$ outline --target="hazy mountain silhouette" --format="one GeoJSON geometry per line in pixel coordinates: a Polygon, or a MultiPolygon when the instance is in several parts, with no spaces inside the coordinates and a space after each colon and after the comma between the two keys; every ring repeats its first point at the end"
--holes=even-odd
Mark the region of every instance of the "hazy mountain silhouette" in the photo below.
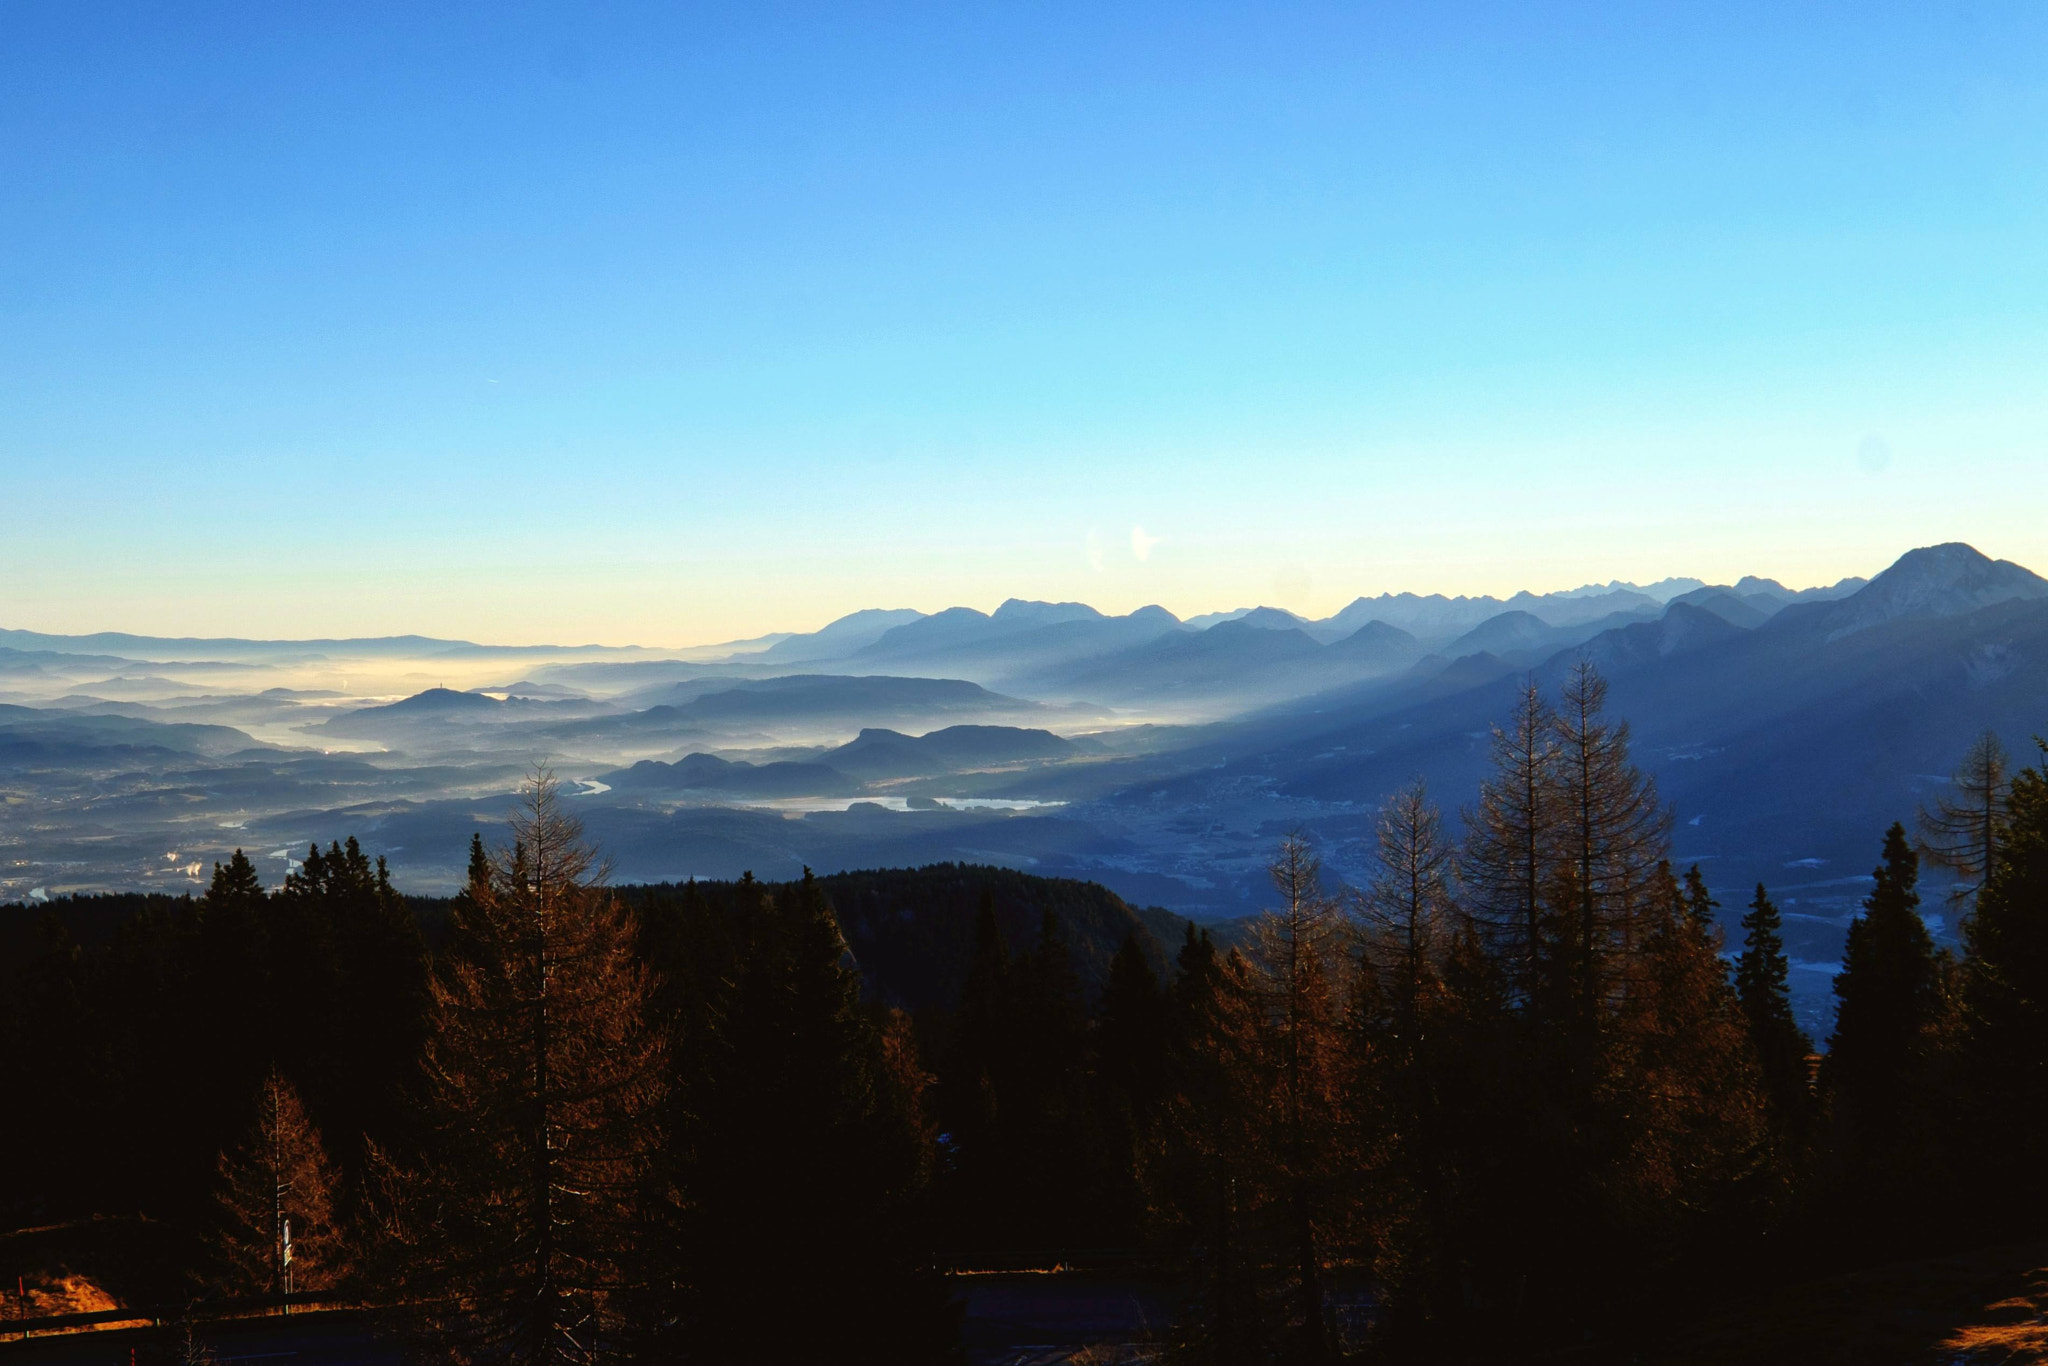
{"type": "Polygon", "coordinates": [[[159,722],[118,715],[93,714],[0,704],[0,760],[9,763],[60,763],[70,760],[102,761],[111,751],[148,751],[164,756],[223,756],[264,749],[252,737],[237,729],[218,725],[159,722]]]}
{"type": "Polygon", "coordinates": [[[1988,558],[1964,543],[1950,543],[1910,551],[1855,594],[1829,605],[1800,609],[1818,621],[1831,640],[1904,617],[1951,617],[2012,600],[2048,599],[2048,581],[2013,562],[1988,558]]]}
{"type": "Polygon", "coordinates": [[[1331,643],[1326,657],[1354,661],[1389,669],[1418,660],[1424,652],[1420,642],[1410,633],[1381,621],[1373,620],[1331,643]]]}
{"type": "Polygon", "coordinates": [[[842,658],[874,642],[890,629],[922,618],[924,614],[912,609],[866,609],[838,618],[816,632],[790,636],[761,652],[760,658],[778,663],[812,661],[842,658]]]}
{"type": "Polygon", "coordinates": [[[709,692],[686,687],[639,695],[637,701],[657,701],[665,696],[676,696],[675,709],[685,719],[707,723],[801,721],[853,718],[911,717],[963,712],[1028,711],[1034,703],[994,693],[974,683],[958,679],[891,676],[799,674],[730,684],[709,692]]]}
{"type": "Polygon", "coordinates": [[[1079,752],[1074,743],[1047,730],[996,726],[958,725],[914,736],[883,728],[864,728],[856,739],[821,756],[822,764],[869,780],[935,775],[1004,764],[1070,758],[1079,752]]]}

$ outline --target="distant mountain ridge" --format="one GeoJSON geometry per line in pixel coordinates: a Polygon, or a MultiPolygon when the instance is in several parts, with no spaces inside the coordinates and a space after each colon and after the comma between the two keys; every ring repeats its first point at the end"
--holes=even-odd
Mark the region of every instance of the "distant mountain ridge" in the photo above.
{"type": "Polygon", "coordinates": [[[1542,594],[1519,592],[1506,599],[1400,593],[1358,598],[1328,618],[1312,619],[1272,605],[1243,607],[1179,619],[1162,607],[1148,606],[1118,617],[1082,603],[1008,599],[991,614],[960,605],[929,614],[864,611],[841,618],[812,634],[790,636],[756,658],[943,668],[996,683],[1045,668],[1054,652],[1068,662],[1135,648],[1169,632],[1195,634],[1233,623],[1266,630],[1296,630],[1324,645],[1349,637],[1373,621],[1407,632],[1427,648],[1440,649],[1505,612],[1523,612],[1549,628],[1571,628],[1628,617],[1654,620],[1670,602],[1691,594],[1724,593],[1767,616],[1787,604],[1846,598],[1867,581],[1852,577],[1826,587],[1793,591],[1772,580],[1746,577],[1735,585],[1708,585],[1697,579],[1669,579],[1644,587],[1618,582],[1542,594]]]}
{"type": "Polygon", "coordinates": [[[2048,599],[2048,580],[2008,560],[1993,560],[1964,543],[1947,543],[1909,551],[1853,596],[1812,611],[1834,639],[1902,618],[1955,616],[2014,600],[2048,599]]]}

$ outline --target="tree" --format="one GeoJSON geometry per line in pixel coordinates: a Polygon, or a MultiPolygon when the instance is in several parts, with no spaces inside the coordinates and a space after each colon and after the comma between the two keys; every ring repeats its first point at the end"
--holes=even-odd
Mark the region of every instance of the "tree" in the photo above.
{"type": "Polygon", "coordinates": [[[154,1028],[178,1033],[174,1075],[178,1078],[180,1121],[169,1126],[166,1141],[182,1149],[176,1165],[183,1171],[183,1196],[168,1214],[197,1221],[206,1215],[207,1177],[218,1154],[238,1128],[237,1120],[279,1053],[296,1020],[277,1016],[282,1003],[273,972],[277,959],[269,902],[250,859],[238,848],[227,863],[215,863],[210,889],[180,917],[176,969],[179,996],[172,1018],[157,1021],[154,1028]]]}
{"type": "Polygon", "coordinates": [[[383,858],[372,863],[353,836],[323,852],[315,844],[272,900],[275,1019],[284,1023],[294,1046],[289,1055],[310,1106],[328,1133],[344,1136],[339,1156],[350,1171],[361,1164],[358,1137],[387,1144],[418,1139],[405,1094],[414,1080],[425,1029],[428,964],[426,946],[410,907],[394,890],[383,858]]]}
{"type": "Polygon", "coordinates": [[[1758,882],[1750,908],[1740,920],[1745,940],[1735,968],[1735,985],[1749,1039],[1760,1068],[1776,1127],[1785,1134],[1802,1133],[1812,1106],[1807,1060],[1813,1048],[1793,1017],[1789,994],[1789,963],[1785,953],[1780,913],[1763,884],[1758,882]]]}
{"type": "Polygon", "coordinates": [[[754,908],[747,952],[725,1013],[720,1059],[688,1102],[695,1115],[679,1176],[690,1198],[682,1222],[688,1285],[677,1336],[642,1354],[652,1360],[812,1362],[828,1359],[853,1344],[903,1363],[950,1361],[958,1330],[943,1280],[932,1268],[919,1207],[929,1169],[915,1062],[900,1057],[911,1041],[886,1015],[862,1004],[860,978],[829,902],[807,870],[803,882],[780,898],[762,898],[754,908]],[[791,1284],[803,1287],[806,1313],[786,1314],[791,1284]]]}
{"type": "Polygon", "coordinates": [[[1607,684],[1590,661],[1580,660],[1567,674],[1554,724],[1557,784],[1557,911],[1559,923],[1550,980],[1558,1011],[1580,1031],[1592,1028],[1613,994],[1627,990],[1626,968],[1668,847],[1669,817],[1658,801],[1653,783],[1629,760],[1627,723],[1603,719],[1607,684]]]}
{"type": "Polygon", "coordinates": [[[949,1209],[955,1216],[954,1238],[962,1244],[999,1229],[1006,1233],[1017,1221],[1011,1209],[1016,1184],[1010,1179],[1011,1157],[1009,1099],[1019,1043],[1016,1034],[1011,957],[998,920],[992,891],[984,890],[978,911],[973,949],[955,1016],[951,1044],[941,1062],[939,1099],[950,1159],[942,1176],[950,1191],[949,1209]]]}
{"type": "Polygon", "coordinates": [[[621,1296],[644,1277],[635,1210],[657,1138],[661,1044],[643,1017],[651,981],[635,961],[633,925],[604,886],[596,855],[564,808],[553,773],[535,770],[512,820],[513,846],[492,856],[488,874],[454,909],[453,936],[462,949],[435,977],[423,1077],[434,1133],[429,1165],[402,1226],[413,1242],[408,1291],[420,1306],[423,1341],[440,1354],[464,1362],[585,1362],[618,1354],[621,1296]]]}
{"type": "Polygon", "coordinates": [[[1286,835],[1268,871],[1281,904],[1260,918],[1254,978],[1262,1015],[1260,1031],[1262,1078],[1272,1130],[1267,1187],[1274,1221],[1275,1267],[1292,1291],[1286,1354],[1295,1361],[1321,1361],[1334,1354],[1322,1268],[1325,1251],[1342,1223],[1343,1212],[1331,1198],[1336,1174],[1341,1047],[1337,998],[1331,977],[1339,930],[1336,914],[1320,883],[1320,863],[1302,833],[1286,835]]]}
{"type": "Polygon", "coordinates": [[[0,1092],[20,1104],[17,1121],[0,1126],[0,1171],[15,1175],[0,1196],[0,1216],[16,1227],[54,1222],[103,1198],[104,1162],[95,1160],[96,1139],[107,1127],[95,1121],[98,1108],[113,1101],[98,1032],[103,1026],[94,1009],[92,973],[86,954],[53,912],[42,915],[35,950],[18,962],[0,964],[0,1092]]]}
{"type": "Polygon", "coordinates": [[[307,1117],[294,1088],[274,1067],[261,1084],[256,1099],[256,1120],[240,1143],[219,1157],[216,1220],[210,1241],[214,1267],[209,1286],[227,1295],[266,1295],[335,1288],[351,1270],[347,1241],[337,1223],[337,1178],[318,1131],[307,1117]]]}
{"type": "Polygon", "coordinates": [[[1978,1171],[1995,1175],[1995,1201],[2019,1225],[2038,1219],[2048,1200],[2048,1044],[2048,764],[2022,770],[2011,783],[2003,819],[2006,832],[1997,849],[1991,875],[1964,930],[1968,955],[1962,971],[1963,1031],[1962,1052],[1978,1171]]]}
{"type": "Polygon", "coordinates": [[[1954,1108],[1948,1064],[1955,1027],[1955,974],[1948,954],[1937,952],[1918,911],[1918,860],[1901,825],[1894,823],[1885,836],[1883,855],[1862,913],[1850,925],[1835,989],[1838,1000],[1836,1026],[1821,1076],[1830,1111],[1824,1198],[1834,1205],[1827,1216],[1828,1232],[1862,1257],[1878,1252],[1896,1255],[1954,1227],[1963,1216],[1959,1170],[1949,1143],[1954,1108]]]}
{"type": "Polygon", "coordinates": [[[1504,947],[1515,986],[1526,1000],[1533,992],[1542,945],[1545,899],[1557,823],[1557,744],[1555,718],[1532,680],[1523,687],[1507,727],[1494,726],[1491,741],[1493,774],[1481,784],[1477,805],[1464,816],[1467,835],[1459,870],[1473,917],[1504,947]]]}
{"type": "Polygon", "coordinates": [[[1897,822],[1886,833],[1881,864],[1873,871],[1873,889],[1847,933],[1842,972],[1833,979],[1838,1003],[1836,1025],[1825,1066],[1825,1076],[1833,1098],[1855,1128],[1859,1145],[1882,1144],[1894,1136],[1901,1121],[1921,1054],[1924,1033],[1934,1020],[1939,983],[1934,944],[1918,912],[1918,858],[1897,822]]]}
{"type": "Polygon", "coordinates": [[[1951,779],[1953,794],[1939,797],[1931,810],[1924,807],[1918,812],[1919,851],[1928,862],[1952,874],[1956,880],[1948,901],[1959,906],[1974,906],[1995,866],[2008,803],[2010,758],[1994,731],[1986,730],[1969,747],[1951,779]]]}
{"type": "Polygon", "coordinates": [[[1665,1273],[1679,1263],[1692,1262],[1696,1273],[1714,1274],[1766,1218],[1773,1198],[1766,1097],[1747,1034],[1744,1011],[1722,962],[1720,929],[1694,913],[1666,864],[1657,870],[1642,922],[1634,984],[1613,1033],[1610,1083],[1621,1096],[1618,1125],[1625,1142],[1604,1178],[1616,1222],[1609,1249],[1615,1283],[1631,1282],[1653,1303],[1665,1273]]]}
{"type": "Polygon", "coordinates": [[[1168,1037],[1159,1129],[1148,1149],[1142,1175],[1155,1214],[1171,1239],[1194,1263],[1198,1305],[1189,1356],[1207,1366],[1232,1366],[1261,1359],[1268,1347],[1268,1316],[1261,1294],[1261,1258],[1247,1226],[1260,1212],[1268,1114],[1260,1082],[1260,1006],[1250,966],[1237,951],[1219,956],[1208,934],[1189,925],[1176,961],[1178,971],[1168,993],[1168,1037]]]}
{"type": "Polygon", "coordinates": [[[1683,879],[1681,896],[1686,914],[1704,930],[1711,930],[1717,923],[1717,915],[1720,905],[1711,895],[1697,864],[1689,867],[1683,879]]]}
{"type": "Polygon", "coordinates": [[[1411,1053],[1419,1046],[1421,1022],[1437,984],[1442,945],[1452,908],[1451,879],[1454,853],[1442,834],[1440,814],[1428,798],[1426,786],[1420,778],[1386,800],[1377,823],[1377,869],[1363,899],[1367,952],[1382,989],[1391,994],[1399,1045],[1411,1053]]]}
{"type": "Polygon", "coordinates": [[[1167,1001],[1135,930],[1127,936],[1112,959],[1096,1017],[1094,1084],[1099,1127],[1104,1139],[1104,1230],[1118,1243],[1133,1245],[1140,1240],[1145,1203],[1139,1177],[1144,1149],[1158,1121],[1166,1064],[1169,1024],[1167,1001]]]}

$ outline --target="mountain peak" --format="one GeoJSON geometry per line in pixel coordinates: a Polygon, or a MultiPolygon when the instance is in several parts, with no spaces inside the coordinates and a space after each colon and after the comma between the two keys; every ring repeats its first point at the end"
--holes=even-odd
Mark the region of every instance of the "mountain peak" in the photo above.
{"type": "Polygon", "coordinates": [[[480,693],[465,692],[437,686],[388,705],[380,710],[391,711],[475,711],[492,709],[504,705],[499,700],[480,693]]]}
{"type": "Polygon", "coordinates": [[[1278,630],[1301,629],[1308,624],[1304,619],[1287,610],[1268,606],[1255,607],[1234,620],[1238,623],[1254,629],[1278,630]]]}
{"type": "Polygon", "coordinates": [[[1004,601],[992,614],[991,620],[1008,625],[1038,626],[1054,624],[1067,621],[1101,619],[1102,613],[1091,606],[1076,602],[1062,602],[1058,603],[1011,598],[1004,601]]]}
{"type": "Polygon", "coordinates": [[[1953,617],[2015,599],[2048,599],[2048,581],[2012,561],[1993,560],[1966,543],[1954,542],[1910,550],[1854,594],[1840,600],[1824,620],[1831,640],[1902,617],[1953,617]]]}

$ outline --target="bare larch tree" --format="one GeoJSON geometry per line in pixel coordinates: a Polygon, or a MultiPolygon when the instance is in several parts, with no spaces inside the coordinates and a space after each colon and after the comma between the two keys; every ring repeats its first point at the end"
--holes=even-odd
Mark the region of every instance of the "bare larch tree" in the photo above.
{"type": "Polygon", "coordinates": [[[637,1202],[658,1135],[661,1043],[645,1017],[651,983],[634,956],[634,932],[549,770],[535,770],[511,823],[512,845],[479,862],[450,919],[452,953],[435,978],[425,1076],[439,1143],[402,1227],[414,1243],[407,1293],[420,1308],[420,1337],[432,1354],[463,1363],[588,1363],[621,1355],[622,1308],[646,1264],[637,1229],[637,1202]]]}
{"type": "Polygon", "coordinates": [[[2010,757],[1995,733],[1987,729],[1971,744],[1951,779],[1952,791],[1939,797],[1932,808],[1922,807],[1918,814],[1919,846],[1923,858],[1953,875],[1956,880],[1948,900],[1959,909],[1974,907],[1978,895],[1996,862],[2010,788],[2010,757]]]}

